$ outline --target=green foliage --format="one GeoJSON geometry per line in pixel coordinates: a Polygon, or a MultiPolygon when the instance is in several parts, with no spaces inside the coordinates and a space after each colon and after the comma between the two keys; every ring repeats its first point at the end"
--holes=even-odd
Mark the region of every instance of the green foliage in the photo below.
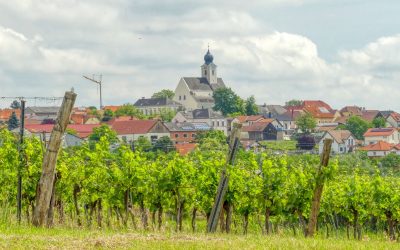
{"type": "Polygon", "coordinates": [[[173,99],[174,95],[175,95],[174,91],[168,89],[164,89],[160,91],[153,94],[152,97],[153,98],[162,98],[173,99]]]}
{"type": "Polygon", "coordinates": [[[164,136],[160,138],[154,143],[153,150],[156,151],[161,151],[166,152],[164,153],[170,152],[175,150],[174,144],[170,138],[169,136],[164,136]]]}
{"type": "Polygon", "coordinates": [[[77,135],[77,131],[73,129],[69,128],[67,128],[66,131],[66,133],[73,135],[77,135]]]}
{"type": "Polygon", "coordinates": [[[217,130],[211,130],[207,131],[204,131],[197,133],[196,138],[196,142],[200,144],[202,144],[204,143],[206,139],[214,139],[220,144],[226,144],[227,140],[227,139],[223,131],[217,130]]]}
{"type": "Polygon", "coordinates": [[[160,117],[162,121],[167,122],[171,122],[171,120],[175,117],[176,113],[175,111],[171,110],[162,109],[160,113],[160,117]]]}
{"type": "Polygon", "coordinates": [[[286,102],[285,105],[286,106],[288,107],[299,106],[303,105],[303,101],[294,99],[291,100],[286,102]]]}
{"type": "Polygon", "coordinates": [[[357,139],[362,140],[364,139],[363,135],[368,129],[372,127],[372,125],[368,122],[357,116],[351,116],[347,121],[346,125],[346,129],[350,131],[357,139]]]}
{"type": "Polygon", "coordinates": [[[136,150],[142,151],[146,151],[146,152],[152,149],[152,145],[150,141],[147,137],[141,136],[134,142],[135,151],[136,150]]]}
{"type": "Polygon", "coordinates": [[[246,115],[257,115],[259,112],[257,104],[256,104],[254,96],[250,96],[250,97],[246,99],[245,104],[245,111],[246,115]]]}
{"type": "Polygon", "coordinates": [[[17,100],[15,100],[11,103],[10,108],[13,109],[20,109],[21,107],[20,101],[19,103],[17,100]]]}
{"type": "Polygon", "coordinates": [[[93,129],[93,133],[89,136],[89,140],[98,142],[103,137],[107,139],[110,143],[114,143],[119,141],[118,140],[117,133],[113,130],[107,125],[104,124],[99,127],[97,127],[93,129]]]}
{"type": "Polygon", "coordinates": [[[19,121],[17,117],[15,112],[12,112],[12,114],[9,119],[7,123],[8,124],[8,128],[10,131],[15,129],[19,127],[19,121]]]}
{"type": "Polygon", "coordinates": [[[381,128],[386,127],[386,120],[382,117],[377,117],[373,119],[372,123],[373,127],[377,128],[381,128]]]}
{"type": "Polygon", "coordinates": [[[105,122],[106,122],[112,119],[114,116],[115,115],[113,111],[109,109],[106,109],[103,114],[102,121],[105,122]]]}
{"type": "Polygon", "coordinates": [[[309,113],[304,113],[297,118],[296,123],[297,127],[304,133],[311,133],[315,128],[317,124],[317,123],[313,116],[309,113]]]}
{"type": "Polygon", "coordinates": [[[213,97],[215,101],[215,104],[213,108],[215,111],[219,111],[224,115],[228,115],[233,113],[237,113],[244,114],[245,112],[244,101],[230,88],[219,88],[213,92],[213,97]]]}
{"type": "Polygon", "coordinates": [[[389,154],[380,160],[382,167],[388,169],[398,171],[400,170],[400,155],[398,155],[395,153],[391,153],[389,154]]]}
{"type": "Polygon", "coordinates": [[[141,119],[145,118],[144,117],[143,113],[139,110],[132,104],[127,103],[118,108],[116,112],[115,111],[115,116],[119,117],[122,116],[130,116],[135,117],[141,119]]]}

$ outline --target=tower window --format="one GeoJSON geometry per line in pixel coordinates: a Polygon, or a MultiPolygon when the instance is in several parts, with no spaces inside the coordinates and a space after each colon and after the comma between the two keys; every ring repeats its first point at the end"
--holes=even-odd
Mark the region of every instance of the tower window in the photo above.
{"type": "Polygon", "coordinates": [[[206,71],[205,69],[204,74],[207,75],[207,70],[206,71]]]}
{"type": "Polygon", "coordinates": [[[183,98],[183,100],[186,100],[186,95],[184,95],[183,98]]]}
{"type": "Polygon", "coordinates": [[[212,75],[216,74],[215,73],[213,69],[212,71],[212,75]]]}
{"type": "Polygon", "coordinates": [[[179,100],[181,100],[181,96],[179,96],[179,100]]]}

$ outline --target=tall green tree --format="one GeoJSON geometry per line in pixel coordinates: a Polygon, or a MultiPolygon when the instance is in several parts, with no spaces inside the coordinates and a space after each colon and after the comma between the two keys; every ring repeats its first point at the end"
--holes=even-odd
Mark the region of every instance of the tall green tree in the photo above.
{"type": "Polygon", "coordinates": [[[302,132],[307,134],[312,132],[315,128],[317,124],[317,123],[313,116],[309,113],[304,113],[297,118],[296,123],[297,126],[302,132]]]}
{"type": "Polygon", "coordinates": [[[19,121],[15,113],[16,112],[12,112],[12,114],[9,119],[8,122],[8,128],[10,131],[19,127],[19,121]]]}
{"type": "Polygon", "coordinates": [[[373,119],[372,124],[375,128],[382,128],[386,126],[386,120],[382,117],[377,117],[373,119]]]}
{"type": "Polygon", "coordinates": [[[172,90],[166,89],[162,89],[161,91],[157,92],[152,95],[152,98],[164,98],[171,99],[173,98],[175,94],[172,90]]]}
{"type": "Polygon", "coordinates": [[[259,112],[258,107],[255,100],[254,96],[250,96],[250,97],[246,99],[245,104],[245,111],[246,115],[257,115],[259,112]]]}
{"type": "Polygon", "coordinates": [[[114,112],[112,110],[106,109],[104,112],[102,119],[103,122],[106,122],[110,120],[114,117],[114,112]]]}
{"type": "Polygon", "coordinates": [[[118,117],[123,116],[133,116],[138,118],[141,119],[144,117],[143,113],[139,110],[132,104],[127,103],[127,104],[122,105],[121,107],[116,110],[115,115],[116,116],[118,117]]]}
{"type": "Polygon", "coordinates": [[[213,94],[213,97],[215,101],[215,104],[213,108],[216,111],[220,111],[223,115],[227,115],[235,113],[245,114],[245,112],[244,101],[230,88],[220,88],[216,90],[215,90],[213,94]]]}
{"type": "Polygon", "coordinates": [[[351,116],[347,121],[346,126],[345,126],[347,130],[349,130],[356,138],[360,140],[364,139],[364,134],[368,129],[372,127],[372,126],[373,125],[368,122],[357,116],[351,116]]]}
{"type": "Polygon", "coordinates": [[[16,100],[15,100],[11,103],[10,108],[13,109],[20,109],[21,107],[20,102],[19,102],[16,100]]]}
{"type": "Polygon", "coordinates": [[[287,101],[285,104],[285,106],[290,107],[296,106],[300,106],[304,103],[302,102],[304,101],[294,99],[287,101]]]}

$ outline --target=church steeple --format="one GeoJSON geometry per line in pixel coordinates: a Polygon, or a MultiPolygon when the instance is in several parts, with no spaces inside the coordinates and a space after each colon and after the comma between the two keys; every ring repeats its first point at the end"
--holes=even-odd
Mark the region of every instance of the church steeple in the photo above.
{"type": "Polygon", "coordinates": [[[201,72],[202,77],[207,78],[207,79],[210,84],[214,84],[217,83],[217,64],[216,66],[213,62],[214,56],[210,53],[209,46],[206,54],[205,53],[204,59],[204,63],[201,67],[201,72]]]}

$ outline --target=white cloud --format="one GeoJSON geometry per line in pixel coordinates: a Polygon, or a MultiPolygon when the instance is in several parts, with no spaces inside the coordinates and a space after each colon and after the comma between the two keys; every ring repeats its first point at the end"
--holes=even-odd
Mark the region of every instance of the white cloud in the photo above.
{"type": "Polygon", "coordinates": [[[243,1],[192,1],[170,0],[161,2],[152,0],[133,2],[128,0],[108,1],[103,0],[93,1],[39,1],[28,0],[24,1],[1,1],[0,7],[0,83],[3,93],[10,95],[59,95],[73,85],[78,93],[78,105],[95,105],[99,101],[95,86],[82,79],[82,74],[102,73],[104,77],[104,97],[106,104],[132,102],[161,88],[174,89],[180,76],[196,76],[200,74],[199,66],[209,42],[220,76],[243,97],[254,95],[260,103],[282,103],[291,98],[310,99],[322,99],[338,108],[352,103],[372,108],[387,108],[400,109],[397,103],[400,61],[400,35],[381,38],[358,50],[340,51],[336,62],[328,62],[319,56],[317,43],[303,35],[276,31],[272,24],[262,22],[249,9],[266,8],[270,6],[296,6],[316,2],[312,0],[257,1],[241,8],[243,1]],[[11,23],[8,16],[13,18],[11,23]]]}

